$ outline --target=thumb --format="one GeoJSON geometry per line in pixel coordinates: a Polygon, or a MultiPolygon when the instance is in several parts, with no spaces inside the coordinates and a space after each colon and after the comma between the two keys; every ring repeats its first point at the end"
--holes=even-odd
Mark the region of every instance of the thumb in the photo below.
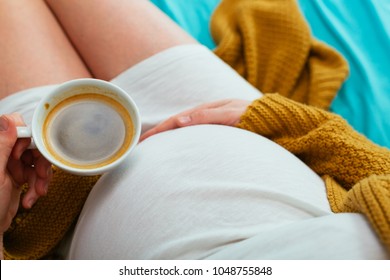
{"type": "Polygon", "coordinates": [[[1,116],[0,117],[0,172],[1,172],[5,171],[7,166],[8,160],[10,156],[16,141],[17,140],[15,124],[13,120],[4,115],[3,115],[1,116]]]}

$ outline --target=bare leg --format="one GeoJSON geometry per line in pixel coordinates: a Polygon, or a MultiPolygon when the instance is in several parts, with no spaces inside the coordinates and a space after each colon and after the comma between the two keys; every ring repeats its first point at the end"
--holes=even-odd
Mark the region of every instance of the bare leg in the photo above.
{"type": "Polygon", "coordinates": [[[88,66],[95,77],[106,80],[110,80],[124,70],[150,56],[170,47],[182,44],[196,43],[194,39],[189,36],[172,21],[147,0],[100,0],[90,1],[68,0],[45,0],[48,4],[88,66]]]}
{"type": "Polygon", "coordinates": [[[0,99],[17,91],[32,87],[62,82],[70,79],[90,76],[89,72],[50,11],[44,1],[40,0],[27,0],[23,1],[3,0],[0,3],[0,36],[1,40],[0,47],[0,99]]]}

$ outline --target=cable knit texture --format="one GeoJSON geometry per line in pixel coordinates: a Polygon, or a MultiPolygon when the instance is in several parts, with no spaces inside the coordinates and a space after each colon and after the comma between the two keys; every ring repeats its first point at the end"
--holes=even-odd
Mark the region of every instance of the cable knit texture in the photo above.
{"type": "Polygon", "coordinates": [[[239,127],[264,136],[276,142],[297,156],[323,178],[326,184],[328,197],[332,210],[337,213],[344,212],[358,212],[365,215],[390,253],[390,151],[373,143],[364,136],[358,133],[343,119],[339,116],[314,107],[298,103],[276,94],[269,94],[253,102],[241,119],[239,127]]]}
{"type": "MultiPolygon", "coordinates": [[[[214,52],[236,70],[253,85],[263,92],[278,92],[279,94],[268,95],[254,102],[243,116],[239,126],[272,139],[295,154],[325,179],[330,203],[334,212],[360,212],[366,215],[385,245],[390,249],[389,230],[389,176],[389,151],[375,145],[349,127],[343,119],[318,108],[327,109],[348,73],[347,64],[339,54],[324,44],[313,39],[309,29],[294,0],[223,0],[212,18],[212,33],[218,45],[214,52]],[[318,107],[307,106],[302,103],[318,107]]],[[[31,210],[20,210],[15,218],[11,227],[4,237],[5,259],[40,259],[49,254],[76,220],[89,193],[99,177],[83,177],[70,175],[56,169],[47,196],[40,199],[31,210]]]]}
{"type": "Polygon", "coordinates": [[[338,90],[348,74],[348,67],[346,62],[340,54],[323,43],[316,40],[311,36],[309,27],[294,0],[224,0],[213,15],[211,28],[212,34],[217,44],[215,53],[231,66],[249,82],[263,92],[276,92],[293,100],[327,109],[338,90]]]}

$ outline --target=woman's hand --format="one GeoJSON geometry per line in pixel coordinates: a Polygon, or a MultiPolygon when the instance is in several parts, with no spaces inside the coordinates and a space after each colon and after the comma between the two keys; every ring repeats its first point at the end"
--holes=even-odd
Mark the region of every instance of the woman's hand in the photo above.
{"type": "Polygon", "coordinates": [[[250,101],[234,99],[230,99],[228,100],[223,100],[205,104],[183,112],[171,117],[153,128],[147,131],[141,136],[140,141],[142,141],[151,136],[158,133],[177,128],[182,127],[200,124],[218,124],[230,126],[234,126],[238,124],[241,116],[252,102],[250,101]]]}
{"type": "Polygon", "coordinates": [[[30,143],[30,139],[17,139],[16,126],[20,126],[25,125],[20,115],[12,114],[10,115],[4,115],[0,117],[0,234],[6,231],[10,225],[12,220],[18,209],[21,191],[21,185],[28,183],[29,187],[23,198],[22,205],[26,208],[31,208],[38,198],[46,194],[48,188],[48,184],[51,178],[51,164],[36,150],[27,149],[30,143]]]}

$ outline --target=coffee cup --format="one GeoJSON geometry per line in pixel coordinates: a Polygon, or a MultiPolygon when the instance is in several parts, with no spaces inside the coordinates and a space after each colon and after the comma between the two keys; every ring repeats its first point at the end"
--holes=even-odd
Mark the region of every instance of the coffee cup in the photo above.
{"type": "Polygon", "coordinates": [[[18,127],[18,138],[31,137],[33,145],[37,148],[46,159],[59,168],[74,174],[83,175],[93,175],[102,174],[116,167],[127,158],[138,142],[141,131],[141,123],[138,109],[135,103],[127,92],[112,83],[96,79],[87,78],[68,81],[60,85],[40,101],[33,115],[31,127],[18,127]]]}

